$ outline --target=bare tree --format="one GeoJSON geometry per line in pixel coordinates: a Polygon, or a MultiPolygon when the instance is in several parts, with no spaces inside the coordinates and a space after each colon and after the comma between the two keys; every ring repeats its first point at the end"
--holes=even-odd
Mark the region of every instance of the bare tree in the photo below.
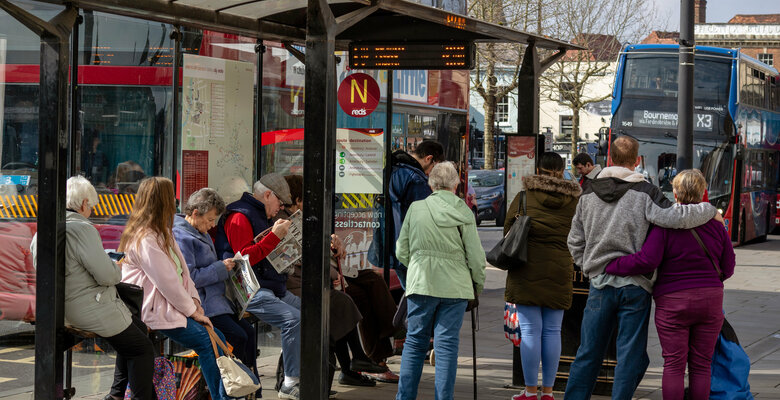
{"type": "MultiPolygon", "coordinates": [[[[487,43],[479,45],[477,49],[476,69],[471,75],[471,87],[483,100],[484,124],[484,164],[487,169],[493,168],[495,160],[494,138],[496,125],[496,109],[498,101],[509,94],[518,87],[518,74],[523,53],[523,45],[487,43]]],[[[543,10],[551,6],[555,0],[475,0],[469,2],[468,14],[479,19],[519,30],[541,32],[552,19],[542,18],[543,10]]]]}
{"type": "Polygon", "coordinates": [[[540,83],[541,96],[566,106],[572,111],[572,158],[577,154],[577,144],[579,137],[580,113],[587,105],[611,98],[611,90],[605,93],[595,93],[588,87],[596,80],[611,75],[621,47],[621,42],[635,42],[650,32],[651,27],[659,25],[654,0],[561,0],[548,5],[553,10],[549,13],[555,16],[555,23],[551,25],[548,35],[586,46],[588,50],[571,52],[553,65],[543,74],[540,83]]]}

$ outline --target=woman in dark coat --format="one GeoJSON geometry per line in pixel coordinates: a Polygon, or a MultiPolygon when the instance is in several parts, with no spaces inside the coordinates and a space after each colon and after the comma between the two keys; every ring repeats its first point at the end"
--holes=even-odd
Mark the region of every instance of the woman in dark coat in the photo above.
{"type": "Polygon", "coordinates": [[[536,175],[523,177],[526,190],[516,196],[509,208],[505,225],[505,232],[509,230],[517,215],[525,215],[521,202],[526,201],[527,214],[532,218],[528,238],[528,260],[526,264],[509,270],[506,281],[505,298],[506,303],[505,318],[510,323],[519,325],[522,341],[513,340],[514,345],[519,345],[526,389],[522,394],[514,396],[513,400],[537,399],[538,371],[541,360],[543,375],[543,387],[542,400],[552,400],[552,391],[561,351],[561,327],[564,311],[571,306],[573,262],[567,246],[567,238],[581,191],[578,183],[563,179],[564,161],[558,154],[549,152],[542,155],[536,175]]]}

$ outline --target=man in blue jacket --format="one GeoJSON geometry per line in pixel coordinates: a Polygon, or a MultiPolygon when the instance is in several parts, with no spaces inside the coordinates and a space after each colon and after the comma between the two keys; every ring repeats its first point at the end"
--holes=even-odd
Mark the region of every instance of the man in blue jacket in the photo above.
{"type": "MultiPolygon", "coordinates": [[[[432,192],[428,184],[428,176],[434,165],[444,160],[444,148],[439,142],[432,140],[425,140],[419,144],[411,154],[401,150],[394,152],[391,159],[392,173],[389,188],[389,193],[392,204],[393,224],[388,227],[393,239],[391,248],[389,249],[391,256],[391,267],[395,269],[401,285],[405,290],[406,284],[406,268],[395,258],[395,245],[408,209],[414,201],[422,200],[429,196],[432,192]]],[[[383,253],[374,251],[371,262],[377,265],[382,265],[381,260],[377,256],[383,253]]],[[[380,239],[382,235],[375,235],[375,238],[380,239]]],[[[382,242],[377,243],[381,247],[382,242]]]]}

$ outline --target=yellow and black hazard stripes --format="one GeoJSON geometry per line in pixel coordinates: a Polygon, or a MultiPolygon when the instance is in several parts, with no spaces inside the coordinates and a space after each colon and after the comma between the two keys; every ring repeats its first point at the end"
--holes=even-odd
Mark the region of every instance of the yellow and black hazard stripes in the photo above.
{"type": "MultiPolygon", "coordinates": [[[[0,195],[0,219],[8,219],[37,218],[38,204],[36,195],[0,195]]],[[[108,217],[116,215],[126,215],[131,213],[133,209],[135,199],[135,195],[131,194],[98,194],[99,203],[93,209],[93,215],[108,217]]]]}
{"type": "Polygon", "coordinates": [[[372,194],[358,193],[345,193],[338,195],[341,201],[341,207],[345,209],[349,209],[372,208],[374,205],[374,199],[376,195],[372,194]]]}
{"type": "Polygon", "coordinates": [[[99,216],[127,215],[131,213],[133,208],[135,197],[133,194],[101,194],[99,197],[99,203],[93,209],[94,215],[99,216]]]}
{"type": "Polygon", "coordinates": [[[37,201],[36,196],[28,195],[2,195],[0,198],[0,218],[33,218],[37,217],[37,201]]]}

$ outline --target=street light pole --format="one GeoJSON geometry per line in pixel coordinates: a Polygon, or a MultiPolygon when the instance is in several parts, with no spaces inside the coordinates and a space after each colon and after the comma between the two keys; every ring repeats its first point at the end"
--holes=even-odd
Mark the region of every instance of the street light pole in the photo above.
{"type": "Polygon", "coordinates": [[[694,89],[694,48],[695,44],[694,33],[694,0],[681,0],[680,22],[679,58],[678,103],[678,120],[677,153],[676,163],[678,171],[693,168],[693,129],[694,107],[693,101],[694,89]]]}

